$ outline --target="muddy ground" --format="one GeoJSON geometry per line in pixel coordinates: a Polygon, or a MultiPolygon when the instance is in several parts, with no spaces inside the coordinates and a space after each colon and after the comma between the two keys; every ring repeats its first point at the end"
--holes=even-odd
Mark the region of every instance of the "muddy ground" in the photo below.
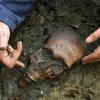
{"type": "MultiPolygon", "coordinates": [[[[33,10],[27,15],[27,19],[26,20],[16,31],[17,32],[12,33],[12,37],[10,41],[10,44],[12,44],[14,48],[17,42],[17,41],[22,40],[23,42],[23,53],[20,59],[26,64],[26,68],[25,69],[21,69],[17,67],[12,69],[8,69],[2,66],[0,72],[0,100],[100,100],[100,63],[94,63],[85,65],[79,64],[77,64],[73,65],[71,69],[66,71],[59,76],[59,78],[52,80],[47,79],[40,81],[35,82],[33,81],[26,82],[27,78],[28,77],[24,74],[27,72],[29,66],[28,65],[28,61],[29,55],[34,52],[38,52],[38,50],[41,54],[41,49],[43,45],[45,40],[48,36],[50,34],[55,30],[62,27],[62,28],[71,27],[78,31],[78,32],[83,39],[85,39],[88,35],[99,27],[100,21],[100,7],[99,3],[100,4],[99,0],[93,0],[95,1],[89,0],[39,0],[33,10]]],[[[92,52],[94,48],[98,45],[99,39],[98,41],[90,45],[88,45],[87,50],[88,48],[88,53],[92,52]]],[[[49,62],[49,57],[47,57],[46,61],[49,62]]]]}

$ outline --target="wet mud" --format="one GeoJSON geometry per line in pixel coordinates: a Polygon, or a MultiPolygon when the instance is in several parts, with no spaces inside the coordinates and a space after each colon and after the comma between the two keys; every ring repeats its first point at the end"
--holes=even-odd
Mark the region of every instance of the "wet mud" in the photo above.
{"type": "MultiPolygon", "coordinates": [[[[58,73],[64,69],[61,69],[65,66],[62,61],[55,61],[51,54],[48,50],[43,49],[43,45],[44,45],[49,35],[60,28],[68,28],[68,27],[72,28],[77,31],[77,32],[83,40],[90,34],[100,26],[100,4],[99,0],[46,0],[38,0],[38,1],[33,9],[27,16],[27,18],[25,22],[20,26],[16,30],[12,35],[10,42],[11,45],[16,48],[16,45],[17,41],[22,40],[23,42],[23,52],[21,57],[20,58],[26,65],[25,69],[18,68],[16,65],[16,67],[12,69],[8,69],[3,66],[5,65],[1,65],[0,72],[0,100],[100,100],[100,62],[98,62],[90,64],[83,65],[82,63],[75,63],[70,69],[66,69],[57,77],[50,79],[48,78],[36,81],[32,81],[32,80],[28,78],[27,73],[31,73],[34,68],[32,65],[30,66],[29,56],[33,54],[33,53],[37,55],[38,57],[38,66],[37,70],[42,70],[52,63],[54,63],[54,65],[53,70],[57,73],[58,73]]],[[[99,44],[100,42],[99,40],[95,42],[87,45],[87,54],[91,53],[99,44]]]]}

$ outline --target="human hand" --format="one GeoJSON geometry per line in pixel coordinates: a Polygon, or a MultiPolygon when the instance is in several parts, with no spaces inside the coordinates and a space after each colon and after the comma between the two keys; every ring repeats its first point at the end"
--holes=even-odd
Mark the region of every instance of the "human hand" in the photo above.
{"type": "MultiPolygon", "coordinates": [[[[93,62],[98,61],[100,61],[100,45],[98,48],[97,46],[97,50],[96,48],[93,53],[89,54],[89,55],[84,57],[82,60],[82,61],[84,64],[93,62]]],[[[97,30],[88,37],[87,36],[86,43],[91,43],[95,41],[100,38],[100,28],[97,29],[97,30]]]]}
{"type": "Polygon", "coordinates": [[[18,59],[21,54],[22,50],[22,43],[20,40],[17,44],[17,49],[16,50],[14,49],[9,45],[8,44],[7,50],[0,50],[0,60],[3,64],[9,68],[13,68],[16,64],[17,65],[21,67],[25,67],[25,65],[20,61],[18,59]]]}
{"type": "Polygon", "coordinates": [[[9,39],[10,37],[10,29],[8,25],[2,22],[0,22],[0,48],[7,48],[9,39]]]}

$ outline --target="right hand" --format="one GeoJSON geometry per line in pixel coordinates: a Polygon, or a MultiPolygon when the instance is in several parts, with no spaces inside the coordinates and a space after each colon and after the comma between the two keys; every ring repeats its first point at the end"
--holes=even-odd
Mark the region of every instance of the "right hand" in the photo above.
{"type": "MultiPolygon", "coordinates": [[[[84,64],[88,63],[97,62],[95,61],[100,61],[100,46],[98,46],[97,49],[94,50],[94,52],[86,56],[82,59],[82,61],[84,64]]],[[[98,39],[100,39],[100,28],[99,28],[89,36],[88,37],[87,36],[86,43],[91,43],[97,40],[98,39]]]]}

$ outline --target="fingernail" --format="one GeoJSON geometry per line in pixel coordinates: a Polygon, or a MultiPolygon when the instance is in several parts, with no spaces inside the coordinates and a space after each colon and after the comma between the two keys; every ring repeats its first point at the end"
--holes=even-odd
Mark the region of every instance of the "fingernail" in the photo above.
{"type": "Polygon", "coordinates": [[[24,66],[20,66],[23,68],[25,68],[25,65],[22,65],[24,66]]]}
{"type": "Polygon", "coordinates": [[[86,64],[84,58],[85,60],[85,56],[82,60],[82,64],[86,64]]]}
{"type": "Polygon", "coordinates": [[[91,40],[91,38],[87,38],[86,41],[86,43],[89,43],[91,40]]]}
{"type": "Polygon", "coordinates": [[[23,65],[23,69],[24,68],[27,66],[23,65]]]}

